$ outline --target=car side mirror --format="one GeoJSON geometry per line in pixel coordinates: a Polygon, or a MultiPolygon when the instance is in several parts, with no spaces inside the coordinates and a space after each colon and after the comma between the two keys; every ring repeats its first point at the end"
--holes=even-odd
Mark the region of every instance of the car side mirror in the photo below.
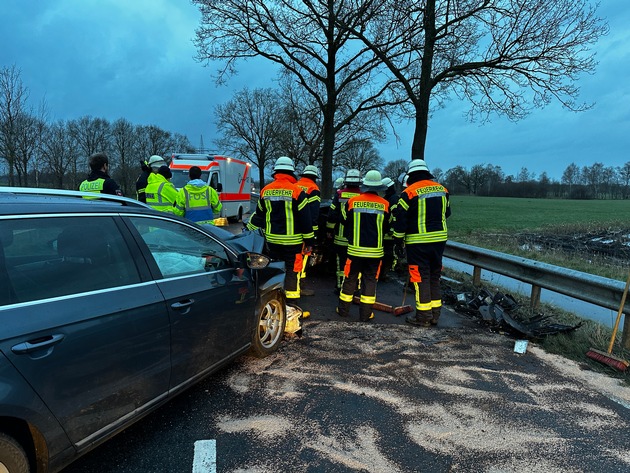
{"type": "Polygon", "coordinates": [[[246,256],[247,266],[251,269],[263,269],[267,267],[270,262],[270,258],[264,255],[258,253],[248,252],[246,256]]]}

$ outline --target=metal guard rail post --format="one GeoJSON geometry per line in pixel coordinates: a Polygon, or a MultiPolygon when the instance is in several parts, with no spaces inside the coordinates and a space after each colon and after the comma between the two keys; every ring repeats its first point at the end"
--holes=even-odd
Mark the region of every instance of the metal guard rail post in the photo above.
{"type": "MultiPolygon", "coordinates": [[[[473,284],[478,285],[480,281],[480,271],[483,269],[515,279],[532,285],[532,295],[531,303],[534,308],[539,304],[541,287],[573,298],[591,303],[598,306],[618,311],[625,286],[623,282],[557,266],[521,257],[511,255],[448,240],[444,253],[445,257],[468,264],[473,266],[473,284]]],[[[627,323],[627,309],[624,305],[624,324],[622,342],[623,348],[630,348],[630,323],[627,323]]]]}

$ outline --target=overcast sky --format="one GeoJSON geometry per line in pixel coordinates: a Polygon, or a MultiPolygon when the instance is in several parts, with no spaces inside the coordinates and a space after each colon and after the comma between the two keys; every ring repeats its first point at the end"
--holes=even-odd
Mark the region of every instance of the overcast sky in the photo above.
{"type": "MultiPolygon", "coordinates": [[[[213,69],[196,62],[192,39],[200,17],[198,10],[186,0],[0,0],[0,17],[2,21],[2,42],[0,46],[0,67],[17,65],[35,108],[44,97],[52,119],[72,119],[87,115],[114,120],[123,117],[138,125],[156,125],[166,130],[187,135],[194,146],[199,146],[202,135],[205,147],[211,147],[216,136],[213,115],[214,105],[228,101],[233,92],[246,87],[252,88],[273,86],[274,67],[262,60],[242,65],[240,74],[226,87],[216,87],[212,79],[213,69]]],[[[517,123],[494,117],[488,124],[469,123],[464,119],[465,104],[454,101],[435,114],[430,121],[426,157],[429,166],[445,170],[461,165],[469,169],[476,164],[499,165],[506,174],[516,175],[523,166],[538,176],[545,170],[551,178],[559,179],[567,166],[574,162],[580,167],[600,162],[607,166],[621,166],[630,160],[630,89],[628,85],[630,66],[630,0],[602,0],[599,13],[610,24],[610,34],[600,40],[596,47],[598,66],[595,74],[581,78],[581,101],[597,103],[593,109],[582,113],[567,112],[555,103],[517,123]]],[[[409,159],[413,127],[402,123],[398,128],[402,141],[399,146],[392,139],[378,147],[385,160],[409,159]]]]}

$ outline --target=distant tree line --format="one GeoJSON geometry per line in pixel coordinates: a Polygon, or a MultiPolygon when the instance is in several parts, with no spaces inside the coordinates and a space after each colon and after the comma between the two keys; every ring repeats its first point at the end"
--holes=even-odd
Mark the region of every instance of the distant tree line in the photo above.
{"type": "Polygon", "coordinates": [[[524,166],[516,176],[504,174],[500,166],[477,164],[468,169],[460,165],[446,171],[436,168],[431,171],[440,182],[444,183],[452,194],[470,194],[484,196],[537,198],[596,199],[627,199],[630,195],[630,161],[621,166],[605,166],[601,163],[580,167],[573,162],[564,170],[560,181],[550,178],[545,171],[537,177],[524,166]]]}
{"type": "Polygon", "coordinates": [[[64,189],[77,189],[89,172],[88,157],[96,152],[106,152],[110,160],[113,177],[119,184],[124,194],[129,197],[135,196],[135,181],[140,171],[140,162],[154,154],[166,156],[174,152],[195,152],[194,148],[186,136],[164,130],[154,125],[135,125],[126,119],[120,118],[113,122],[100,118],[85,116],[72,120],[49,120],[45,102],[36,110],[30,105],[28,88],[22,83],[19,70],[14,66],[0,68],[0,185],[35,187],[48,187],[64,189]]]}

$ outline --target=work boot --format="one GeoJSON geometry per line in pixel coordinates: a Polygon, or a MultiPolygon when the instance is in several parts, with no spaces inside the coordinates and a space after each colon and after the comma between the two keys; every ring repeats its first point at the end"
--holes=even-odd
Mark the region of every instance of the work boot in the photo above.
{"type": "Polygon", "coordinates": [[[432,317],[431,311],[421,311],[417,310],[415,315],[410,315],[405,318],[406,322],[412,325],[425,327],[429,327],[431,325],[432,317]]]}
{"type": "Polygon", "coordinates": [[[363,322],[372,322],[370,321],[374,318],[374,314],[373,312],[368,315],[370,316],[364,317],[360,317],[360,321],[363,322]]]}
{"type": "Polygon", "coordinates": [[[436,307],[438,308],[432,308],[432,312],[431,310],[432,316],[431,321],[431,325],[437,325],[441,314],[441,307],[436,307]]]}
{"type": "Polygon", "coordinates": [[[339,316],[344,317],[344,318],[349,317],[349,311],[348,309],[343,307],[341,309],[338,305],[338,307],[336,307],[336,312],[339,316]]]}

